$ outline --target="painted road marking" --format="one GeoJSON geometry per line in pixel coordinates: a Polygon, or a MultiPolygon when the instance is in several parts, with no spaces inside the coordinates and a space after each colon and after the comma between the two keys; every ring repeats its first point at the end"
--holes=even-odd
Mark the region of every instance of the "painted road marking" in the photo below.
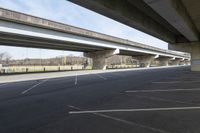
{"type": "Polygon", "coordinates": [[[122,78],[126,77],[124,75],[114,72],[112,74],[120,77],[122,78]]]}
{"type": "Polygon", "coordinates": [[[184,110],[200,110],[200,106],[194,106],[192,107],[178,107],[162,108],[149,108],[133,109],[119,109],[103,110],[95,110],[79,111],[70,111],[69,114],[84,114],[99,113],[105,113],[120,112],[140,112],[155,111],[169,111],[184,110]]]}
{"type": "Polygon", "coordinates": [[[176,100],[167,99],[156,97],[149,96],[151,97],[147,96],[135,96],[139,98],[144,98],[152,100],[162,101],[167,102],[173,102],[183,104],[197,105],[199,105],[199,104],[188,102],[176,100]]]}
{"type": "Polygon", "coordinates": [[[105,80],[107,79],[107,78],[97,73],[95,73],[97,76],[105,80]]]}
{"type": "Polygon", "coordinates": [[[3,83],[5,84],[0,84],[0,87],[7,85],[7,83],[3,83]]]}
{"type": "Polygon", "coordinates": [[[78,77],[77,73],[76,72],[75,79],[75,85],[77,85],[78,77]]]}
{"type": "MultiPolygon", "coordinates": [[[[115,117],[107,115],[100,113],[91,113],[91,114],[101,117],[108,119],[109,119],[123,123],[131,126],[136,126],[150,130],[155,132],[166,133],[170,133],[170,132],[159,129],[144,125],[129,121],[115,117]]],[[[75,109],[81,111],[81,109],[77,107],[70,105],[67,106],[73,109],[75,109]]]]}
{"type": "Polygon", "coordinates": [[[129,90],[124,92],[129,93],[142,93],[140,92],[144,93],[155,92],[168,92],[181,91],[200,91],[200,88],[194,88],[190,89],[162,89],[148,90],[129,90]]]}
{"type": "Polygon", "coordinates": [[[42,81],[37,84],[34,85],[28,89],[22,92],[21,94],[24,94],[38,86],[42,84],[47,81],[49,80],[47,79],[46,79],[42,81]]]}
{"type": "Polygon", "coordinates": [[[200,83],[200,81],[162,81],[164,82],[160,81],[162,82],[151,82],[154,84],[170,84],[183,83],[200,83]]]}

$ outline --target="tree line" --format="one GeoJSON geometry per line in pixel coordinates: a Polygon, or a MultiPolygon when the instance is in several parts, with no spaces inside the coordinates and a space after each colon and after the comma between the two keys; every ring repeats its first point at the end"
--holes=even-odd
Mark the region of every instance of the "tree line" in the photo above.
{"type": "MultiPolygon", "coordinates": [[[[53,58],[42,59],[38,58],[34,59],[29,58],[21,59],[12,59],[12,57],[9,53],[3,52],[5,53],[0,53],[0,64],[2,64],[4,66],[38,66],[42,65],[42,66],[46,65],[47,66],[64,65],[91,65],[92,63],[92,59],[84,57],[79,57],[71,55],[69,56],[61,56],[53,58]]],[[[125,64],[129,65],[132,64],[136,64],[137,62],[131,56],[127,56],[115,55],[116,56],[109,57],[107,60],[107,64],[110,65],[116,65],[125,64]]]]}

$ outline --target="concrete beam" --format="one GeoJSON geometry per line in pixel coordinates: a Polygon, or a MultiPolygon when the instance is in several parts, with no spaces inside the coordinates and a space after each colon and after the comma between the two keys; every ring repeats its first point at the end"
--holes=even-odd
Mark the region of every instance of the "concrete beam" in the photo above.
{"type": "Polygon", "coordinates": [[[93,69],[101,69],[105,70],[107,66],[107,58],[111,56],[116,55],[120,53],[119,49],[114,49],[116,50],[108,50],[100,51],[85,53],[84,54],[85,57],[92,58],[93,62],[93,69]]]}
{"type": "Polygon", "coordinates": [[[192,48],[190,44],[182,43],[178,44],[168,44],[168,49],[170,50],[179,51],[191,53],[191,48],[192,48]]]}
{"type": "MultiPolygon", "coordinates": [[[[127,25],[142,31],[158,38],[164,40],[168,42],[174,43],[176,40],[176,36],[172,31],[167,28],[162,24],[158,22],[149,15],[148,15],[142,11],[136,6],[138,5],[133,5],[133,4],[135,1],[132,3],[127,0],[67,0],[72,2],[92,10],[96,12],[111,18],[127,25]]],[[[152,9],[147,6],[144,7],[150,9],[152,9]]],[[[137,0],[137,2],[143,2],[138,0],[137,0]]],[[[148,9],[143,9],[146,10],[148,9]]]]}
{"type": "MultiPolygon", "coordinates": [[[[47,29],[57,31],[64,33],[69,33],[74,35],[88,37],[103,40],[114,42],[118,42],[123,43],[127,41],[116,37],[110,36],[100,33],[84,29],[61,23],[46,19],[37,17],[31,15],[25,14],[19,12],[13,11],[6,9],[4,9],[0,7],[0,24],[5,26],[5,21],[8,22],[16,23],[24,25],[28,25],[34,27],[38,27],[42,29],[47,29]]],[[[9,24],[9,28],[11,28],[11,26],[13,25],[9,24]]],[[[22,27],[19,28],[23,29],[22,27]]]]}
{"type": "Polygon", "coordinates": [[[194,46],[198,47],[200,44],[200,42],[189,42],[187,43],[182,43],[168,44],[168,48],[169,50],[180,51],[190,53],[192,52],[192,47],[194,46]]]}
{"type": "MultiPolygon", "coordinates": [[[[89,52],[100,51],[108,49],[120,49],[120,54],[131,55],[131,56],[136,55],[152,55],[157,54],[165,56],[186,56],[173,51],[160,49],[124,39],[118,38],[111,36],[90,31],[67,25],[36,17],[4,9],[0,8],[0,45],[17,46],[27,47],[42,48],[54,49],[63,50],[68,50],[85,52],[89,52]]],[[[130,0],[126,1],[130,3],[130,0]]],[[[135,0],[138,2],[141,0],[135,0]]],[[[143,5],[139,6],[142,7],[143,5]]]]}
{"type": "Polygon", "coordinates": [[[199,33],[196,27],[193,23],[193,22],[181,0],[144,0],[147,4],[161,16],[167,21],[175,28],[184,36],[190,41],[199,41],[199,33]]]}

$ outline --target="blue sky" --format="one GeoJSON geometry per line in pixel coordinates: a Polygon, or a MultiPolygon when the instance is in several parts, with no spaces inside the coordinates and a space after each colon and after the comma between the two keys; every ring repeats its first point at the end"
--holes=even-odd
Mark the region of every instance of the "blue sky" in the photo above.
{"type": "MultiPolygon", "coordinates": [[[[167,49],[167,43],[139,31],[127,26],[110,19],[91,11],[74,4],[65,0],[0,0],[0,7],[17,11],[36,16],[56,21],[75,26],[110,35],[142,43],[156,47],[167,49]]],[[[30,48],[18,48],[14,47],[0,46],[0,52],[9,52],[13,58],[37,58],[42,57],[42,58],[58,56],[73,54],[78,56],[83,54],[80,52],[61,51],[53,50],[36,49],[30,48]]]]}

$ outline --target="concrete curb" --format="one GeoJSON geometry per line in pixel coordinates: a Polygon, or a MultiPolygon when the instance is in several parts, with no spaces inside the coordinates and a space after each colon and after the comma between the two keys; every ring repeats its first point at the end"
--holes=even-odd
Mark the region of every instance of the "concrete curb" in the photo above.
{"type": "Polygon", "coordinates": [[[73,76],[80,75],[85,75],[101,73],[119,72],[128,71],[137,71],[144,70],[161,69],[173,68],[182,67],[187,67],[185,66],[164,66],[162,67],[158,67],[144,68],[140,68],[126,69],[122,69],[106,70],[95,70],[79,71],[75,71],[59,72],[43,73],[32,74],[28,74],[12,75],[4,76],[0,76],[0,83],[4,83],[17,82],[25,81],[36,80],[46,79],[57,78],[73,76]]]}

